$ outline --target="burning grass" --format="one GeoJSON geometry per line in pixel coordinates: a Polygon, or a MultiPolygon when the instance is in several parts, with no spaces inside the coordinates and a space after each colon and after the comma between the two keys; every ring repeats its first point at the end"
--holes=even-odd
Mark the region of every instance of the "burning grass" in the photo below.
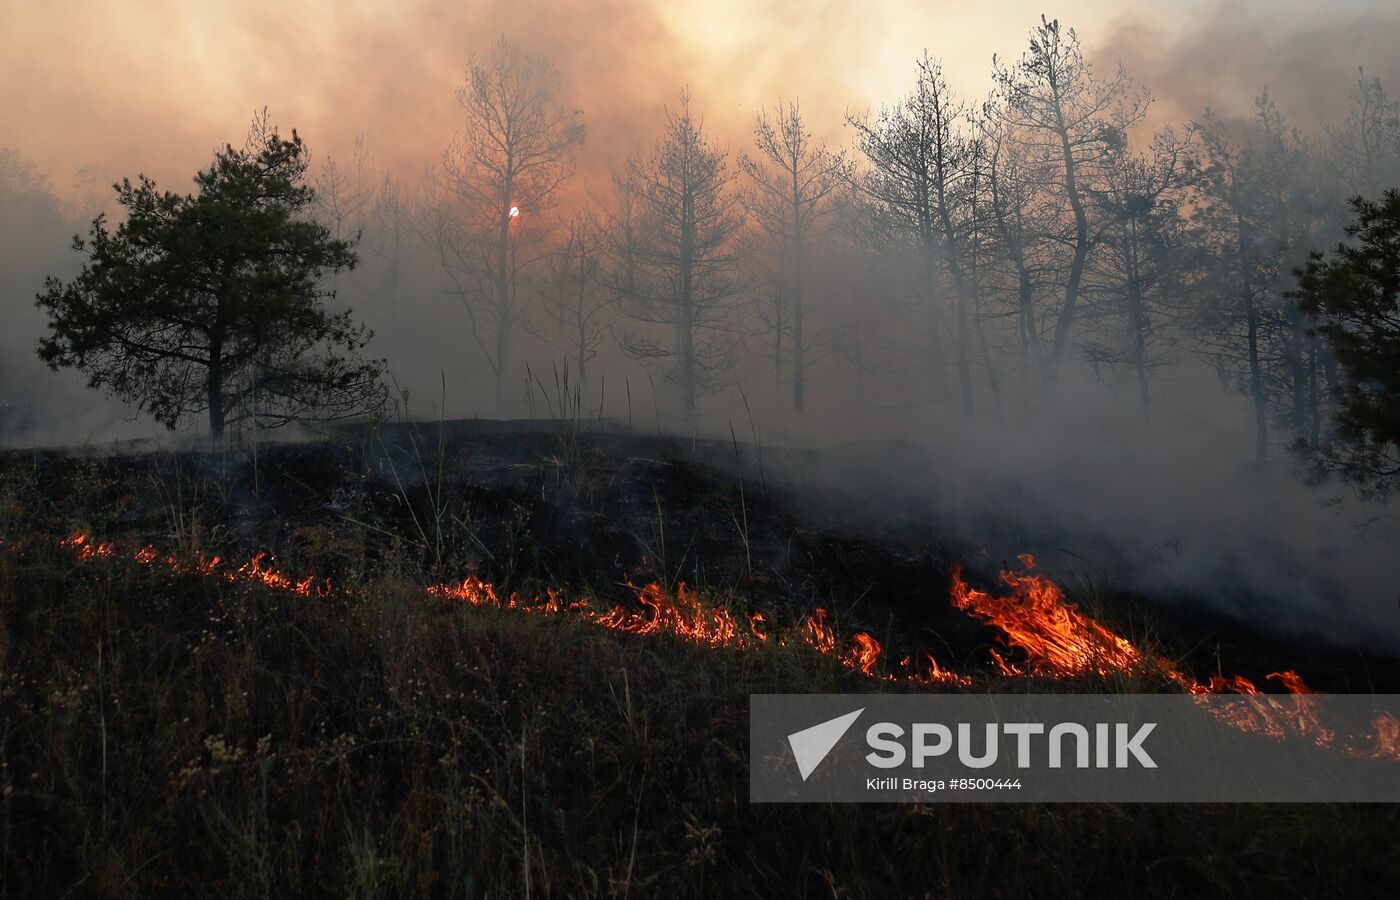
{"type": "Polygon", "coordinates": [[[976,895],[1103,896],[1131,883],[1141,894],[1249,893],[1263,884],[1278,895],[1357,894],[1392,888],[1399,859],[1388,809],[1161,807],[752,807],[746,802],[746,697],[753,692],[893,689],[798,640],[721,653],[680,635],[629,635],[563,614],[529,615],[500,603],[441,602],[396,579],[318,595],[300,580],[254,576],[252,567],[143,564],[107,543],[2,555],[0,598],[5,657],[0,817],[5,894],[115,896],[424,895],[530,895],[807,896],[976,895]]]}
{"type": "MultiPolygon", "coordinates": [[[[1339,743],[1335,732],[1321,721],[1313,691],[1299,674],[1292,670],[1270,673],[1267,678],[1280,684],[1289,695],[1286,699],[1264,694],[1251,680],[1241,675],[1214,676],[1205,682],[1196,681],[1170,660],[1145,653],[1126,638],[1111,631],[1079,610],[1053,581],[1034,571],[1034,557],[1021,555],[1022,572],[1002,571],[1000,579],[1010,592],[999,598],[970,587],[955,569],[951,590],[952,605],[976,616],[1001,630],[1003,641],[1027,654],[1029,672],[1056,678],[1142,673],[1154,674],[1173,682],[1191,695],[1240,694],[1243,699],[1227,705],[1205,704],[1205,708],[1226,724],[1242,731],[1278,739],[1301,739],[1357,757],[1400,760],[1400,722],[1389,712],[1378,712],[1364,743],[1339,743]]],[[[992,650],[999,672],[1011,678],[1024,673],[992,650]]]]}
{"type": "MultiPolygon", "coordinates": [[[[1306,684],[1290,670],[1255,684],[1239,674],[1197,681],[1150,646],[1122,637],[1029,567],[1002,574],[1001,590],[978,592],[963,578],[922,580],[925,602],[947,620],[998,635],[1001,670],[984,646],[920,648],[851,615],[849,604],[806,610],[748,603],[712,579],[683,584],[675,577],[580,583],[548,570],[556,562],[516,533],[449,535],[428,557],[478,565],[457,578],[412,564],[413,544],[382,537],[389,524],[352,505],[339,529],[260,511],[240,540],[228,488],[166,488],[160,495],[210,497],[209,505],[142,520],[143,481],[96,465],[76,469],[81,480],[16,488],[19,472],[0,477],[0,809],[0,895],[179,896],[620,896],[1064,896],[1229,894],[1319,895],[1395,893],[1400,860],[1393,810],[1372,808],[926,806],[771,809],[747,804],[747,695],[783,691],[1192,689],[1231,691],[1250,730],[1319,742],[1326,724],[1308,722],[1306,684]],[[453,558],[453,541],[482,548],[476,559],[453,558]],[[227,547],[276,547],[278,558],[227,547]]],[[[754,570],[763,571],[762,499],[749,495],[754,570]]],[[[1395,745],[1394,723],[1379,723],[1374,746],[1395,745]]],[[[440,500],[448,522],[480,522],[440,500]]]]}
{"type": "MultiPolygon", "coordinates": [[[[1400,760],[1400,723],[1390,713],[1377,713],[1365,744],[1338,742],[1336,733],[1321,720],[1313,691],[1295,671],[1270,673],[1287,691],[1289,700],[1265,695],[1245,676],[1215,677],[1202,684],[1164,658],[1147,655],[1127,639],[1082,613],[1053,581],[1033,571],[1034,557],[1020,556],[1024,572],[1002,571],[1000,580],[1011,592],[1001,599],[971,588],[955,569],[950,590],[951,603],[999,628],[1004,642],[1026,653],[1031,673],[1059,678],[1145,674],[1159,675],[1195,696],[1228,693],[1243,695],[1239,703],[1204,705],[1210,714],[1238,730],[1277,739],[1303,739],[1359,758],[1400,760]]],[[[543,595],[526,598],[515,592],[503,597],[493,585],[472,574],[460,582],[430,585],[423,589],[428,597],[505,610],[546,615],[567,614],[582,622],[633,635],[664,635],[719,650],[748,651],[771,641],[781,647],[796,639],[860,675],[913,685],[971,687],[972,679],[944,670],[930,654],[926,672],[910,672],[909,657],[901,661],[899,676],[878,670],[884,646],[867,632],[857,631],[843,641],[828,621],[829,612],[819,608],[798,627],[770,634],[762,629],[764,619],[758,612],[746,618],[707,602],[683,582],[673,592],[654,581],[639,588],[628,583],[636,602],[629,607],[617,602],[603,611],[589,598],[567,600],[562,591],[547,587],[543,595]]],[[[187,562],[148,545],[125,553],[114,542],[94,540],[79,531],[58,542],[80,561],[126,557],[140,564],[236,583],[250,583],[303,597],[327,597],[339,592],[326,580],[283,573],[261,552],[238,567],[225,566],[220,556],[200,554],[187,562]]],[[[1013,679],[1025,674],[993,650],[991,655],[1001,676],[1013,679]]]]}

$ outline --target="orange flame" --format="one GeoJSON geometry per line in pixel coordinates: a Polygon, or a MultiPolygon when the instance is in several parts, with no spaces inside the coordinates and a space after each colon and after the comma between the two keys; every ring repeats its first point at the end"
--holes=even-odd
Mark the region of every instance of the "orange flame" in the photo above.
{"type": "MultiPolygon", "coordinates": [[[[1060,588],[1042,576],[1028,573],[1035,563],[1031,555],[1020,556],[1027,573],[1001,572],[1001,581],[1011,589],[1010,597],[997,598],[969,587],[955,568],[951,589],[952,604],[999,628],[1006,643],[1027,653],[1031,674],[1065,677],[1093,674],[1160,672],[1193,696],[1239,694],[1239,701],[1206,703],[1206,710],[1223,723],[1241,731],[1276,738],[1306,738],[1324,749],[1336,745],[1337,732],[1323,724],[1314,692],[1295,671],[1271,672],[1266,678],[1280,682],[1288,692],[1287,696],[1264,694],[1251,680],[1241,675],[1212,676],[1206,684],[1192,679],[1166,659],[1146,656],[1133,643],[1090,618],[1066,600],[1060,588]]],[[[1349,755],[1380,759],[1400,759],[1400,719],[1381,711],[1372,721],[1371,747],[1363,750],[1349,743],[1340,749],[1349,755]]],[[[1004,677],[1017,677],[1024,673],[992,649],[993,663],[1004,677]]]]}
{"type": "Polygon", "coordinates": [[[821,653],[832,653],[838,644],[834,631],[827,625],[828,612],[824,609],[820,608],[815,611],[814,616],[807,618],[804,624],[804,638],[821,653]]]}
{"type": "Polygon", "coordinates": [[[933,656],[926,654],[929,669],[921,676],[912,676],[910,680],[933,685],[956,686],[970,686],[972,681],[969,677],[960,675],[942,668],[933,656]]]}
{"type": "MultiPolygon", "coordinates": [[[[1060,588],[1046,577],[1028,572],[1035,564],[1033,557],[1024,554],[1020,558],[1027,572],[1023,574],[1003,570],[1001,580],[1011,591],[1010,595],[998,598],[972,588],[963,580],[959,569],[954,569],[951,592],[953,605],[1001,629],[1007,642],[1027,652],[1033,673],[1058,677],[1133,671],[1141,666],[1142,656],[1135,646],[1083,614],[1066,600],[1060,588]]],[[[1016,671],[998,655],[997,660],[1005,675],[1016,671]]]]}
{"type": "MultiPolygon", "coordinates": [[[[746,651],[769,642],[772,632],[764,616],[756,612],[743,621],[722,607],[704,604],[698,592],[681,582],[672,593],[656,581],[639,588],[629,584],[641,609],[616,605],[601,614],[585,601],[566,602],[554,588],[547,589],[544,597],[526,598],[514,593],[503,599],[492,584],[471,573],[461,581],[427,586],[424,592],[435,598],[498,608],[550,614],[569,612],[595,625],[632,634],[666,634],[714,647],[746,651]]],[[[161,564],[176,572],[221,577],[230,582],[256,583],[272,590],[304,596],[329,597],[334,591],[329,580],[291,576],[271,565],[271,556],[261,552],[237,568],[226,568],[220,556],[200,554],[187,562],[147,545],[129,554],[133,560],[143,565],[161,564]]],[[[823,654],[837,658],[844,666],[873,677],[884,649],[878,640],[864,631],[853,634],[845,651],[825,609],[818,609],[800,628],[802,639],[823,654]]],[[[115,543],[94,543],[86,534],[76,533],[61,541],[61,545],[76,552],[80,560],[115,557],[120,553],[115,543]]],[[[929,673],[907,675],[909,682],[936,684],[965,684],[971,681],[941,668],[931,656],[929,673]]],[[[786,643],[779,634],[778,644],[786,643]]]]}
{"type": "Polygon", "coordinates": [[[867,675],[875,675],[875,666],[883,652],[883,646],[868,633],[860,632],[853,635],[854,646],[842,657],[842,661],[848,666],[858,670],[867,675]]]}
{"type": "Polygon", "coordinates": [[[1400,719],[1388,712],[1380,712],[1371,722],[1373,734],[1368,736],[1374,745],[1370,749],[1349,748],[1347,752],[1351,755],[1366,759],[1400,759],[1400,719]]]}
{"type": "MultiPolygon", "coordinates": [[[[1134,644],[1078,610],[1051,580],[1029,572],[1035,561],[1028,555],[1020,557],[1026,573],[1001,572],[1001,580],[1012,592],[1001,599],[971,588],[955,568],[950,594],[953,605],[1000,629],[1004,642],[1026,653],[1029,667],[1023,670],[992,649],[991,656],[1001,675],[1014,678],[1028,673],[1054,677],[1158,671],[1192,695],[1239,694],[1237,702],[1210,704],[1208,711],[1226,724],[1243,731],[1276,738],[1307,738],[1321,747],[1335,747],[1348,755],[1370,759],[1400,759],[1400,719],[1385,711],[1374,716],[1364,747],[1350,742],[1338,745],[1335,732],[1322,724],[1313,691],[1295,671],[1287,670],[1268,674],[1289,692],[1286,696],[1265,694],[1245,676],[1213,676],[1205,684],[1192,679],[1164,658],[1146,656],[1134,644]]],[[[760,613],[751,614],[744,627],[726,608],[706,605],[696,591],[681,583],[673,593],[655,582],[633,589],[639,609],[619,604],[600,614],[586,600],[567,602],[552,588],[544,596],[526,599],[514,593],[503,600],[493,585],[471,572],[463,581],[426,587],[427,596],[485,606],[546,614],[569,613],[599,626],[634,634],[668,634],[720,649],[747,650],[762,646],[776,634],[778,645],[785,643],[760,613]]],[[[130,558],[141,565],[162,565],[177,573],[219,577],[231,583],[249,583],[304,597],[327,597],[336,593],[329,580],[291,576],[272,566],[270,556],[262,552],[236,568],[227,568],[218,555],[199,554],[186,561],[148,545],[131,552],[130,558]]],[[[868,632],[853,633],[845,649],[825,609],[818,609],[797,629],[800,640],[863,675],[895,679],[877,671],[884,647],[868,632]]],[[[909,673],[909,656],[900,662],[904,680],[914,685],[969,686],[972,679],[943,669],[931,655],[926,672],[909,673]]],[[[81,561],[116,558],[123,554],[114,542],[99,542],[76,532],[59,542],[81,561]]]]}

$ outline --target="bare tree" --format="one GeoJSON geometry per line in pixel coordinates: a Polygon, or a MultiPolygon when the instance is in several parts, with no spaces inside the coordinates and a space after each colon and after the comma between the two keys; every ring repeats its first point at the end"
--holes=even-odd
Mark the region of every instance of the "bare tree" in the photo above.
{"type": "Polygon", "coordinates": [[[989,187],[992,171],[992,145],[988,138],[985,117],[973,114],[969,120],[973,130],[970,145],[971,167],[971,189],[969,193],[969,220],[965,244],[967,248],[967,289],[970,295],[971,319],[998,422],[1005,425],[1003,389],[1004,377],[995,363],[986,325],[985,301],[989,286],[995,286],[997,269],[994,263],[999,240],[989,187]]]}
{"type": "Polygon", "coordinates": [[[785,311],[791,315],[793,406],[797,413],[804,411],[808,341],[805,330],[805,252],[829,210],[829,197],[850,178],[851,170],[844,152],[832,152],[814,141],[804,122],[797,102],[785,104],[780,101],[771,114],[765,110],[756,115],[754,138],[760,157],[740,156],[739,166],[758,188],[749,210],[779,249],[780,261],[774,289],[775,311],[775,366],[780,370],[785,311]]]}
{"type": "Polygon", "coordinates": [[[989,262],[984,268],[1004,284],[1014,282],[1015,290],[1003,289],[998,296],[1012,296],[1013,314],[1016,320],[1023,394],[1029,392],[1031,370],[1044,371],[1045,356],[1036,304],[1036,291],[1043,267],[1041,259],[1048,229],[1040,220],[1042,212],[1034,203],[1036,181],[1026,174],[1027,163],[1018,143],[1010,137],[1011,130],[1001,113],[996,100],[987,102],[979,119],[980,146],[985,162],[980,174],[980,187],[989,224],[989,262]]]}
{"type": "Polygon", "coordinates": [[[1381,191],[1400,184],[1400,103],[1389,99],[1379,78],[1370,78],[1360,69],[1357,83],[1351,94],[1352,105],[1347,118],[1339,127],[1327,129],[1330,145],[1329,159],[1350,192],[1363,194],[1369,199],[1376,199],[1381,191]]]}
{"type": "Polygon", "coordinates": [[[1147,152],[1133,152],[1125,145],[1107,171],[1104,189],[1094,197],[1107,222],[1100,241],[1101,250],[1086,277],[1085,290],[1096,297],[1094,321],[1107,336],[1095,353],[1100,359],[1128,365],[1135,377],[1143,418],[1150,417],[1151,396],[1148,373],[1155,365],[1152,348],[1165,329],[1159,319],[1174,313],[1181,295],[1177,288],[1189,279],[1183,211],[1190,146],[1190,132],[1182,139],[1170,126],[1156,134],[1147,152]]]}
{"type": "Polygon", "coordinates": [[[515,331],[532,293],[521,283],[533,268],[549,259],[543,229],[559,188],[575,172],[574,152],[586,135],[577,110],[566,109],[557,99],[560,89],[558,73],[548,61],[525,52],[502,38],[485,57],[474,57],[468,62],[465,85],[458,91],[458,101],[465,115],[465,133],[448,147],[442,164],[443,194],[424,222],[455,293],[466,307],[474,341],[494,376],[498,410],[504,406],[504,379],[509,369],[515,331]]]}
{"type": "Polygon", "coordinates": [[[549,317],[553,320],[554,335],[543,329],[535,329],[545,340],[558,346],[567,353],[577,372],[580,392],[587,386],[588,363],[596,356],[600,345],[608,332],[608,313],[612,306],[603,278],[604,240],[598,221],[588,210],[581,210],[570,219],[566,238],[553,257],[543,296],[549,317]]]}
{"type": "Polygon", "coordinates": [[[403,256],[414,227],[414,210],[400,183],[386,172],[376,193],[374,205],[370,216],[372,239],[366,241],[366,251],[378,260],[381,268],[379,292],[389,300],[389,321],[392,328],[397,328],[400,285],[403,279],[403,256]]]}
{"type": "Polygon", "coordinates": [[[725,384],[734,357],[734,305],[745,289],[733,243],[744,222],[733,188],[733,175],[726,162],[726,155],[706,138],[702,123],[691,114],[689,90],[681,92],[679,110],[667,110],[666,132],[648,157],[630,159],[626,176],[618,186],[632,193],[641,227],[630,287],[622,287],[619,310],[637,325],[620,335],[624,349],[639,360],[662,364],[666,375],[679,386],[682,416],[692,425],[696,419],[698,394],[725,384]],[[671,330],[669,340],[656,334],[657,326],[671,330]]]}
{"type": "Polygon", "coordinates": [[[1015,66],[1006,67],[994,60],[994,74],[1002,100],[1000,107],[1008,139],[1017,142],[1026,158],[1025,174],[1046,179],[1040,192],[1042,202],[1061,204],[1064,224],[1054,238],[1068,253],[1062,296],[1049,347],[1043,358],[1043,374],[1047,383],[1054,383],[1071,341],[1085,268],[1103,222],[1093,216],[1091,196],[1102,188],[1104,176],[1115,152],[1127,143],[1127,131],[1145,116],[1150,97],[1144,92],[1133,92],[1127,73],[1119,63],[1111,79],[1096,78],[1073,29],[1062,31],[1058,21],[1043,19],[1032,32],[1028,51],[1015,66]]]}
{"type": "Polygon", "coordinates": [[[600,205],[600,211],[606,220],[600,232],[601,242],[600,246],[606,261],[602,276],[612,293],[614,303],[621,303],[623,299],[637,294],[640,278],[644,227],[642,202],[628,166],[613,171],[614,204],[610,207],[600,205]]]}
{"type": "Polygon", "coordinates": [[[927,315],[929,364],[938,379],[942,366],[941,333],[946,327],[937,284],[941,272],[951,282],[955,303],[952,336],[961,405],[966,416],[973,413],[973,390],[969,352],[972,298],[967,278],[964,240],[969,226],[974,181],[972,144],[962,130],[967,109],[954,97],[937,62],[926,55],[919,60],[915,91],[897,106],[881,110],[877,117],[849,117],[848,122],[857,132],[860,147],[872,166],[861,180],[862,193],[895,233],[909,237],[919,256],[922,271],[921,284],[927,315]]]}
{"type": "Polygon", "coordinates": [[[1288,128],[1266,91],[1256,102],[1256,116],[1240,138],[1209,112],[1198,126],[1202,148],[1202,168],[1192,206],[1196,238],[1208,254],[1213,290],[1204,293],[1196,325],[1209,355],[1228,384],[1235,385],[1251,399],[1255,419],[1256,457],[1262,461],[1268,454],[1270,420],[1276,405],[1285,426],[1301,437],[1310,429],[1309,418],[1320,423],[1322,392],[1315,387],[1318,369],[1329,366],[1297,305],[1285,297],[1287,274],[1305,261],[1308,249],[1317,243],[1318,206],[1309,149],[1297,132],[1288,128]]]}
{"type": "Polygon", "coordinates": [[[315,182],[318,216],[328,227],[336,240],[355,238],[362,233],[373,206],[375,198],[375,187],[370,181],[371,157],[363,135],[355,137],[350,165],[344,167],[329,155],[323,160],[315,182]]]}

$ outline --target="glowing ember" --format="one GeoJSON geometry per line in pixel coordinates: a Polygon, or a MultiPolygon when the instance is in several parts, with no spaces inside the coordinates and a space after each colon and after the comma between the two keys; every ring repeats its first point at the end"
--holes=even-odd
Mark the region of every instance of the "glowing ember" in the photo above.
{"type": "Polygon", "coordinates": [[[432,596],[466,602],[474,606],[501,606],[500,602],[492,585],[481,580],[473,573],[460,583],[434,585],[427,588],[427,593],[432,596]]]}
{"type": "Polygon", "coordinates": [[[1373,719],[1372,724],[1373,734],[1369,736],[1374,744],[1369,750],[1348,750],[1348,754],[1367,759],[1400,759],[1400,719],[1387,712],[1382,712],[1373,719]]]}
{"type": "Polygon", "coordinates": [[[109,542],[94,542],[85,535],[80,533],[76,533],[60,542],[61,546],[76,552],[78,559],[85,561],[95,558],[107,558],[115,556],[117,551],[115,545],[109,542]]]}

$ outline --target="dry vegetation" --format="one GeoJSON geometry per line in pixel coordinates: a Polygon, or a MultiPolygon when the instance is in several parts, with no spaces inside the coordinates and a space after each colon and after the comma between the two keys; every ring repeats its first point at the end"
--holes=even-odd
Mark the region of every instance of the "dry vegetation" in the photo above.
{"type": "MultiPolygon", "coordinates": [[[[592,516],[619,488],[606,471],[537,466],[522,477],[551,505],[464,480],[456,463],[436,481],[437,457],[413,472],[414,452],[367,454],[360,449],[266,452],[255,482],[249,463],[170,455],[119,459],[7,456],[0,480],[0,891],[9,896],[950,896],[1066,896],[1159,895],[1379,896],[1395,892],[1400,863],[1400,831],[1394,807],[1010,806],[947,805],[762,807],[747,802],[747,695],[765,691],[879,690],[876,683],[801,645],[739,653],[706,649],[674,638],[618,634],[565,617],[545,617],[430,600],[417,587],[428,575],[474,561],[500,582],[522,587],[544,579],[602,589],[582,561],[560,578],[566,552],[538,517],[572,504],[586,534],[604,530],[592,516]],[[308,598],[111,559],[80,563],[54,539],[77,528],[164,546],[177,552],[275,550],[290,569],[326,575],[347,589],[340,597],[308,598]]],[[[753,489],[746,498],[750,544],[730,525],[728,561],[707,549],[711,597],[770,596],[754,569],[774,569],[765,545],[790,543],[753,489]]],[[[676,572],[694,566],[685,510],[666,513],[665,487],[652,487],[657,530],[617,514],[616,528],[640,546],[667,546],[676,572]]],[[[692,471],[682,482],[697,512],[733,491],[692,471]]]]}

